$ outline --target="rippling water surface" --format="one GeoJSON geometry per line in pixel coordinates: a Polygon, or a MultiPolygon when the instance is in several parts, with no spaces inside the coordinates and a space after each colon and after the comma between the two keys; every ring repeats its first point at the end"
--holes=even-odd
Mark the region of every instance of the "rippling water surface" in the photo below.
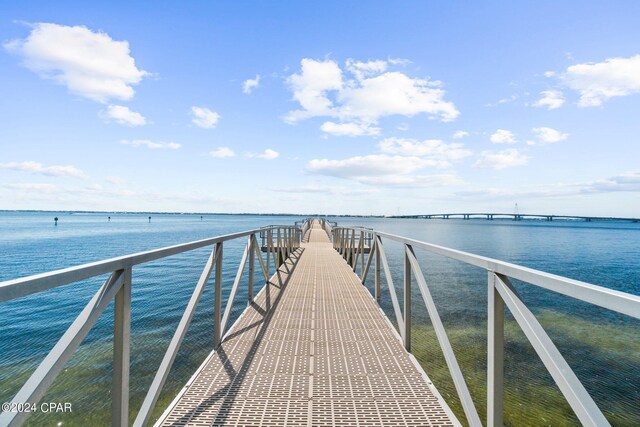
{"type": "MultiPolygon", "coordinates": [[[[640,224],[633,223],[556,221],[414,220],[359,218],[336,218],[340,225],[361,225],[507,261],[634,294],[640,294],[640,224]]],[[[153,215],[149,224],[147,214],[63,214],[20,212],[0,212],[0,281],[112,257],[273,224],[291,224],[300,217],[220,215],[153,215]],[[60,218],[58,226],[53,225],[53,216],[60,218]]],[[[521,283],[514,284],[612,425],[640,426],[640,323],[624,316],[521,283]]],[[[208,249],[201,249],[136,267],[133,272],[131,372],[131,417],[135,416],[207,258],[208,249]]],[[[101,277],[0,304],[0,402],[11,399],[106,278],[101,277]]],[[[486,417],[486,271],[417,250],[419,259],[481,417],[486,417]]],[[[102,316],[42,401],[73,402],[73,413],[32,416],[29,425],[109,425],[113,318],[111,305],[102,316]]],[[[505,364],[505,423],[509,425],[580,425],[514,320],[507,314],[505,364]]],[[[212,349],[213,288],[207,287],[159,401],[156,417],[212,349]]],[[[413,349],[433,381],[461,419],[463,415],[420,295],[413,286],[413,349]]],[[[224,284],[225,299],[235,275],[244,241],[225,244],[224,284]]],[[[390,242],[384,244],[397,284],[402,280],[402,248],[390,242]]],[[[383,308],[393,317],[387,290],[383,285],[383,308]]],[[[237,317],[244,308],[242,288],[233,313],[237,317]]]]}

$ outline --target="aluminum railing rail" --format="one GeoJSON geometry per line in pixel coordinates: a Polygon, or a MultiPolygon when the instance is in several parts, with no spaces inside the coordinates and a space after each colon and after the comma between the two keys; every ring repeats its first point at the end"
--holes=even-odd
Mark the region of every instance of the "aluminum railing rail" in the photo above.
{"type": "Polygon", "coordinates": [[[303,223],[301,229],[302,227],[302,238],[303,240],[306,239],[307,234],[311,228],[313,220],[313,218],[307,218],[303,223]]]}
{"type": "Polygon", "coordinates": [[[304,235],[299,227],[284,225],[271,225],[269,226],[261,227],[260,231],[261,247],[264,252],[266,248],[267,264],[269,262],[272,255],[277,266],[280,266],[289,256],[294,249],[297,248],[302,241],[304,235]],[[273,247],[276,250],[272,251],[273,247]]]}
{"type": "Polygon", "coordinates": [[[332,240],[336,248],[350,264],[358,261],[353,259],[358,253],[361,258],[361,268],[363,268],[364,262],[364,254],[371,250],[373,239],[373,228],[358,227],[359,233],[350,233],[348,232],[354,228],[336,227],[331,230],[331,234],[335,234],[332,240]]]}
{"type": "MultiPolygon", "coordinates": [[[[270,226],[236,233],[110,259],[7,281],[0,283],[0,303],[105,274],[111,274],[14,397],[12,403],[34,405],[38,403],[112,300],[115,300],[114,315],[114,338],[112,396],[112,426],[127,426],[129,414],[129,380],[132,272],[135,266],[204,247],[213,246],[207,261],[140,409],[133,425],[142,426],[147,424],[191,321],[198,303],[210,276],[214,273],[214,346],[218,347],[230,320],[232,309],[247,261],[249,265],[247,298],[249,302],[253,301],[255,260],[257,256],[266,284],[270,278],[271,258],[277,270],[277,257],[284,259],[299,247],[302,235],[299,228],[288,226],[270,226]],[[224,311],[222,311],[222,287],[223,243],[240,238],[248,238],[224,311]],[[267,246],[266,263],[262,258],[256,235],[264,233],[263,244],[267,246]]],[[[0,426],[19,426],[25,422],[30,412],[1,412],[0,417],[0,426]]]]}
{"type": "Polygon", "coordinates": [[[315,217],[311,217],[304,220],[302,227],[302,232],[303,238],[312,227],[312,223],[317,220],[320,224],[322,229],[326,232],[329,239],[332,239],[332,231],[331,233],[332,225],[337,227],[337,222],[332,222],[327,220],[323,218],[315,217]]]}
{"type": "Polygon", "coordinates": [[[487,270],[488,276],[488,307],[487,426],[503,426],[504,340],[504,306],[508,308],[582,424],[586,426],[605,426],[609,423],[531,311],[526,306],[511,283],[510,278],[518,280],[639,319],[640,315],[640,296],[630,294],[563,277],[502,261],[361,227],[337,227],[332,230],[334,247],[356,271],[359,262],[361,280],[364,285],[373,262],[374,269],[374,298],[379,302],[381,297],[381,268],[383,269],[401,338],[406,349],[411,352],[411,283],[413,274],[417,283],[468,422],[472,426],[482,426],[481,422],[426,281],[414,251],[418,248],[487,270]],[[400,243],[404,246],[404,296],[402,310],[395,289],[383,244],[383,238],[400,243]],[[374,242],[366,261],[363,242],[368,238],[374,242]]]}
{"type": "Polygon", "coordinates": [[[328,220],[320,217],[319,221],[321,226],[327,234],[330,240],[333,241],[333,234],[332,230],[333,228],[338,226],[337,222],[328,220]]]}

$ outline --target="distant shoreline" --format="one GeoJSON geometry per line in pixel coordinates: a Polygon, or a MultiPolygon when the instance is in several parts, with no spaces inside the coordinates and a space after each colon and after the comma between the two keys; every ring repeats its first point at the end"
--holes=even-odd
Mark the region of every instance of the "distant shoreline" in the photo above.
{"type": "MultiPolygon", "coordinates": [[[[238,213],[216,212],[173,212],[151,211],[102,211],[80,210],[50,210],[20,209],[16,210],[4,209],[0,209],[0,213],[49,213],[55,215],[91,214],[112,215],[175,215],[198,216],[250,216],[297,217],[304,218],[313,217],[336,218],[368,218],[391,219],[433,220],[488,220],[485,218],[476,217],[464,218],[456,216],[450,218],[423,218],[418,215],[363,215],[341,214],[329,214],[309,213],[305,214],[287,213],[256,213],[246,212],[238,213]]],[[[595,222],[631,222],[636,223],[640,222],[640,218],[593,217],[589,217],[595,222]]],[[[553,222],[582,222],[587,216],[563,216],[551,215],[555,217],[553,222]]],[[[523,217],[517,220],[527,222],[532,221],[537,222],[541,221],[550,222],[545,220],[543,215],[537,215],[521,214],[523,217]]],[[[514,218],[503,217],[497,216],[491,220],[498,221],[514,221],[514,218]]],[[[498,215],[511,215],[509,214],[495,214],[498,215]]],[[[453,215],[462,215],[460,214],[450,214],[453,215]]]]}
{"type": "Polygon", "coordinates": [[[0,213],[5,212],[17,212],[40,213],[74,214],[78,213],[83,214],[120,214],[129,215],[133,214],[164,215],[208,215],[247,216],[286,216],[309,217],[344,217],[367,218],[384,218],[387,216],[381,215],[360,215],[338,214],[325,214],[311,213],[307,214],[285,213],[252,213],[248,212],[238,213],[212,212],[173,212],[151,211],[101,211],[79,210],[46,210],[24,209],[18,209],[14,210],[8,209],[0,209],[0,213]]]}

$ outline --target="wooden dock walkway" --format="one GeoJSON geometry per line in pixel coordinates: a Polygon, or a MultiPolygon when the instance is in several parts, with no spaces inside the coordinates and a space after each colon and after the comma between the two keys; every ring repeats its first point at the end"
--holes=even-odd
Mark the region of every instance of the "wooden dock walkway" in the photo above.
{"type": "Polygon", "coordinates": [[[302,246],[289,259],[228,332],[219,349],[211,354],[159,420],[157,425],[168,426],[432,426],[459,425],[443,402],[414,358],[406,352],[391,324],[349,266],[333,248],[324,230],[315,222],[302,246]]]}

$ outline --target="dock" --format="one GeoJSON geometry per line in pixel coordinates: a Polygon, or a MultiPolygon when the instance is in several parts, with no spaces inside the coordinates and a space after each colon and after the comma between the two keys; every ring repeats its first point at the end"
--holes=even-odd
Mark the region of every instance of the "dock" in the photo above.
{"type": "Polygon", "coordinates": [[[582,425],[596,427],[611,425],[513,284],[513,280],[640,320],[640,296],[494,259],[365,227],[340,225],[321,218],[310,218],[297,225],[271,225],[0,282],[0,303],[105,276],[104,282],[0,414],[0,427],[22,426],[32,413],[17,409],[38,404],[107,308],[113,307],[113,348],[111,394],[111,424],[115,427],[130,426],[130,414],[136,413],[133,427],[154,426],[457,426],[462,425],[426,374],[435,367],[428,361],[420,365],[412,354],[412,303],[421,298],[460,402],[457,411],[471,427],[504,426],[505,354],[505,315],[508,309],[582,425]],[[131,339],[133,271],[145,264],[206,247],[211,252],[140,407],[130,408],[131,339]],[[486,418],[482,421],[428,285],[429,271],[423,272],[420,259],[426,251],[486,271],[487,308],[486,418]],[[214,305],[207,308],[212,318],[212,351],[173,400],[156,422],[154,413],[160,395],[207,284],[213,285],[214,305]],[[246,242],[239,264],[224,262],[224,246],[246,242]],[[237,273],[226,295],[223,290],[223,269],[238,265],[237,273]],[[389,263],[385,241],[390,251],[401,247],[403,262],[389,263]],[[378,303],[387,297],[392,306],[393,324],[378,303]],[[240,304],[244,311],[233,324],[233,304],[240,304]]]}
{"type": "Polygon", "coordinates": [[[315,220],[300,247],[280,269],[274,280],[270,281],[225,336],[218,350],[212,353],[165,413],[157,425],[170,426],[447,426],[458,424],[446,405],[438,396],[427,376],[413,357],[403,347],[400,337],[351,268],[333,247],[326,233],[315,220]]]}

